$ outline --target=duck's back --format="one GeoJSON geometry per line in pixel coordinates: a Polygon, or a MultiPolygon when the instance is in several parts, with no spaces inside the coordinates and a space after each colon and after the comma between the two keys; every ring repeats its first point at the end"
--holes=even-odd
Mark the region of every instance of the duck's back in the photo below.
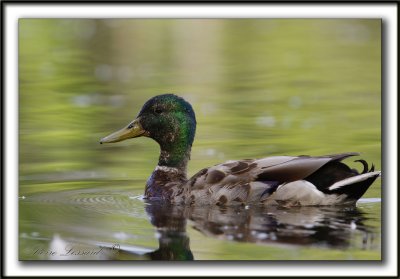
{"type": "Polygon", "coordinates": [[[365,161],[361,161],[365,167],[361,174],[339,161],[350,156],[358,155],[356,152],[316,157],[304,156],[284,156],[270,157],[254,160],[250,159],[235,161],[231,161],[201,170],[184,185],[186,195],[185,199],[187,203],[199,205],[210,204],[224,205],[239,204],[269,203],[292,205],[316,205],[342,203],[345,201],[354,202],[362,195],[380,174],[380,172],[369,171],[365,161]]]}

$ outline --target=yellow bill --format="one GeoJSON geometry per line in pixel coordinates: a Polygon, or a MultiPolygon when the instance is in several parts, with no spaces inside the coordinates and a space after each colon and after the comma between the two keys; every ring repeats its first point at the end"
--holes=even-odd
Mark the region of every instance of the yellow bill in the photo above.
{"type": "Polygon", "coordinates": [[[122,141],[131,138],[139,137],[143,135],[145,135],[146,132],[142,127],[139,121],[139,119],[136,119],[130,123],[125,127],[124,128],[109,135],[105,137],[100,140],[100,144],[105,143],[112,143],[122,141]]]}

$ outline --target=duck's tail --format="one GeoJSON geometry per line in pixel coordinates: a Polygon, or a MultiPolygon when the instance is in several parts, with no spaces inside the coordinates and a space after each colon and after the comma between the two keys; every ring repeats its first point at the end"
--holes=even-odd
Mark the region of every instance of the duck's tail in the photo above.
{"type": "Polygon", "coordinates": [[[363,173],[341,180],[331,185],[328,189],[331,193],[338,194],[343,194],[347,196],[347,199],[356,201],[363,195],[374,181],[381,175],[381,171],[374,171],[373,166],[369,172],[363,171],[363,173]]]}

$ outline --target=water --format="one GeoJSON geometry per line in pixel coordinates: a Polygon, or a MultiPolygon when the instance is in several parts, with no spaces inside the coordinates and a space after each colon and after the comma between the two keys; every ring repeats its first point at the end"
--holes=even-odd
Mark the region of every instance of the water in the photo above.
{"type": "Polygon", "coordinates": [[[25,197],[20,207],[21,214],[29,216],[29,220],[20,221],[20,231],[21,258],[30,259],[84,260],[95,259],[111,259],[125,260],[129,259],[178,260],[209,259],[280,259],[317,259],[322,255],[328,259],[350,259],[375,258],[374,251],[380,250],[380,234],[374,223],[379,219],[379,201],[365,201],[356,208],[334,207],[281,208],[241,207],[201,207],[163,206],[159,204],[146,204],[129,189],[112,190],[102,187],[90,189],[68,190],[61,193],[50,193],[25,197]],[[90,254],[94,251],[101,253],[90,254]],[[358,256],[357,251],[363,253],[358,256]]]}
{"type": "MultiPolygon", "coordinates": [[[[148,204],[141,198],[146,180],[157,162],[159,147],[149,139],[141,138],[108,145],[98,145],[99,139],[122,127],[134,118],[144,102],[152,96],[167,92],[179,94],[193,104],[198,124],[188,172],[192,175],[201,169],[227,160],[280,155],[317,155],[356,151],[381,170],[381,131],[380,20],[60,20],[22,19],[19,23],[19,260],[60,259],[90,259],[269,260],[381,260],[381,180],[376,181],[355,207],[260,208],[255,206],[226,208],[212,207],[163,207],[157,204],[148,204]]],[[[361,165],[348,159],[349,166],[360,169],[361,165]]]]}

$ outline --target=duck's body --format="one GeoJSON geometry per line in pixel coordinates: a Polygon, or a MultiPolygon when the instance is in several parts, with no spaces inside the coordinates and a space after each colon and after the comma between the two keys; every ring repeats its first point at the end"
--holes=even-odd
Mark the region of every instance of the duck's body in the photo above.
{"type": "Polygon", "coordinates": [[[101,140],[101,143],[120,141],[129,138],[141,136],[151,137],[159,143],[161,148],[159,163],[146,183],[145,198],[151,200],[160,200],[175,204],[218,205],[251,204],[276,204],[286,206],[351,204],[356,202],[366,191],[376,178],[380,176],[380,171],[375,171],[373,166],[368,171],[368,164],[363,160],[359,160],[364,166],[362,173],[350,168],[340,161],[348,157],[358,155],[358,153],[347,153],[315,157],[305,156],[281,156],[233,161],[229,161],[200,171],[191,178],[187,180],[186,169],[195,132],[196,121],[192,106],[181,98],[171,94],[155,96],[145,104],[136,119],[125,128],[101,140]]]}
{"type": "Polygon", "coordinates": [[[147,182],[145,193],[146,199],[169,201],[176,204],[193,204],[200,205],[215,204],[219,205],[252,204],[262,203],[268,205],[276,204],[285,206],[306,205],[328,205],[353,203],[362,196],[375,179],[379,176],[380,172],[365,169],[360,175],[356,170],[352,170],[346,165],[339,161],[350,156],[359,155],[355,153],[341,154],[317,157],[299,156],[300,157],[281,156],[250,160],[229,161],[200,171],[188,180],[177,168],[167,167],[157,167],[147,182]]]}

